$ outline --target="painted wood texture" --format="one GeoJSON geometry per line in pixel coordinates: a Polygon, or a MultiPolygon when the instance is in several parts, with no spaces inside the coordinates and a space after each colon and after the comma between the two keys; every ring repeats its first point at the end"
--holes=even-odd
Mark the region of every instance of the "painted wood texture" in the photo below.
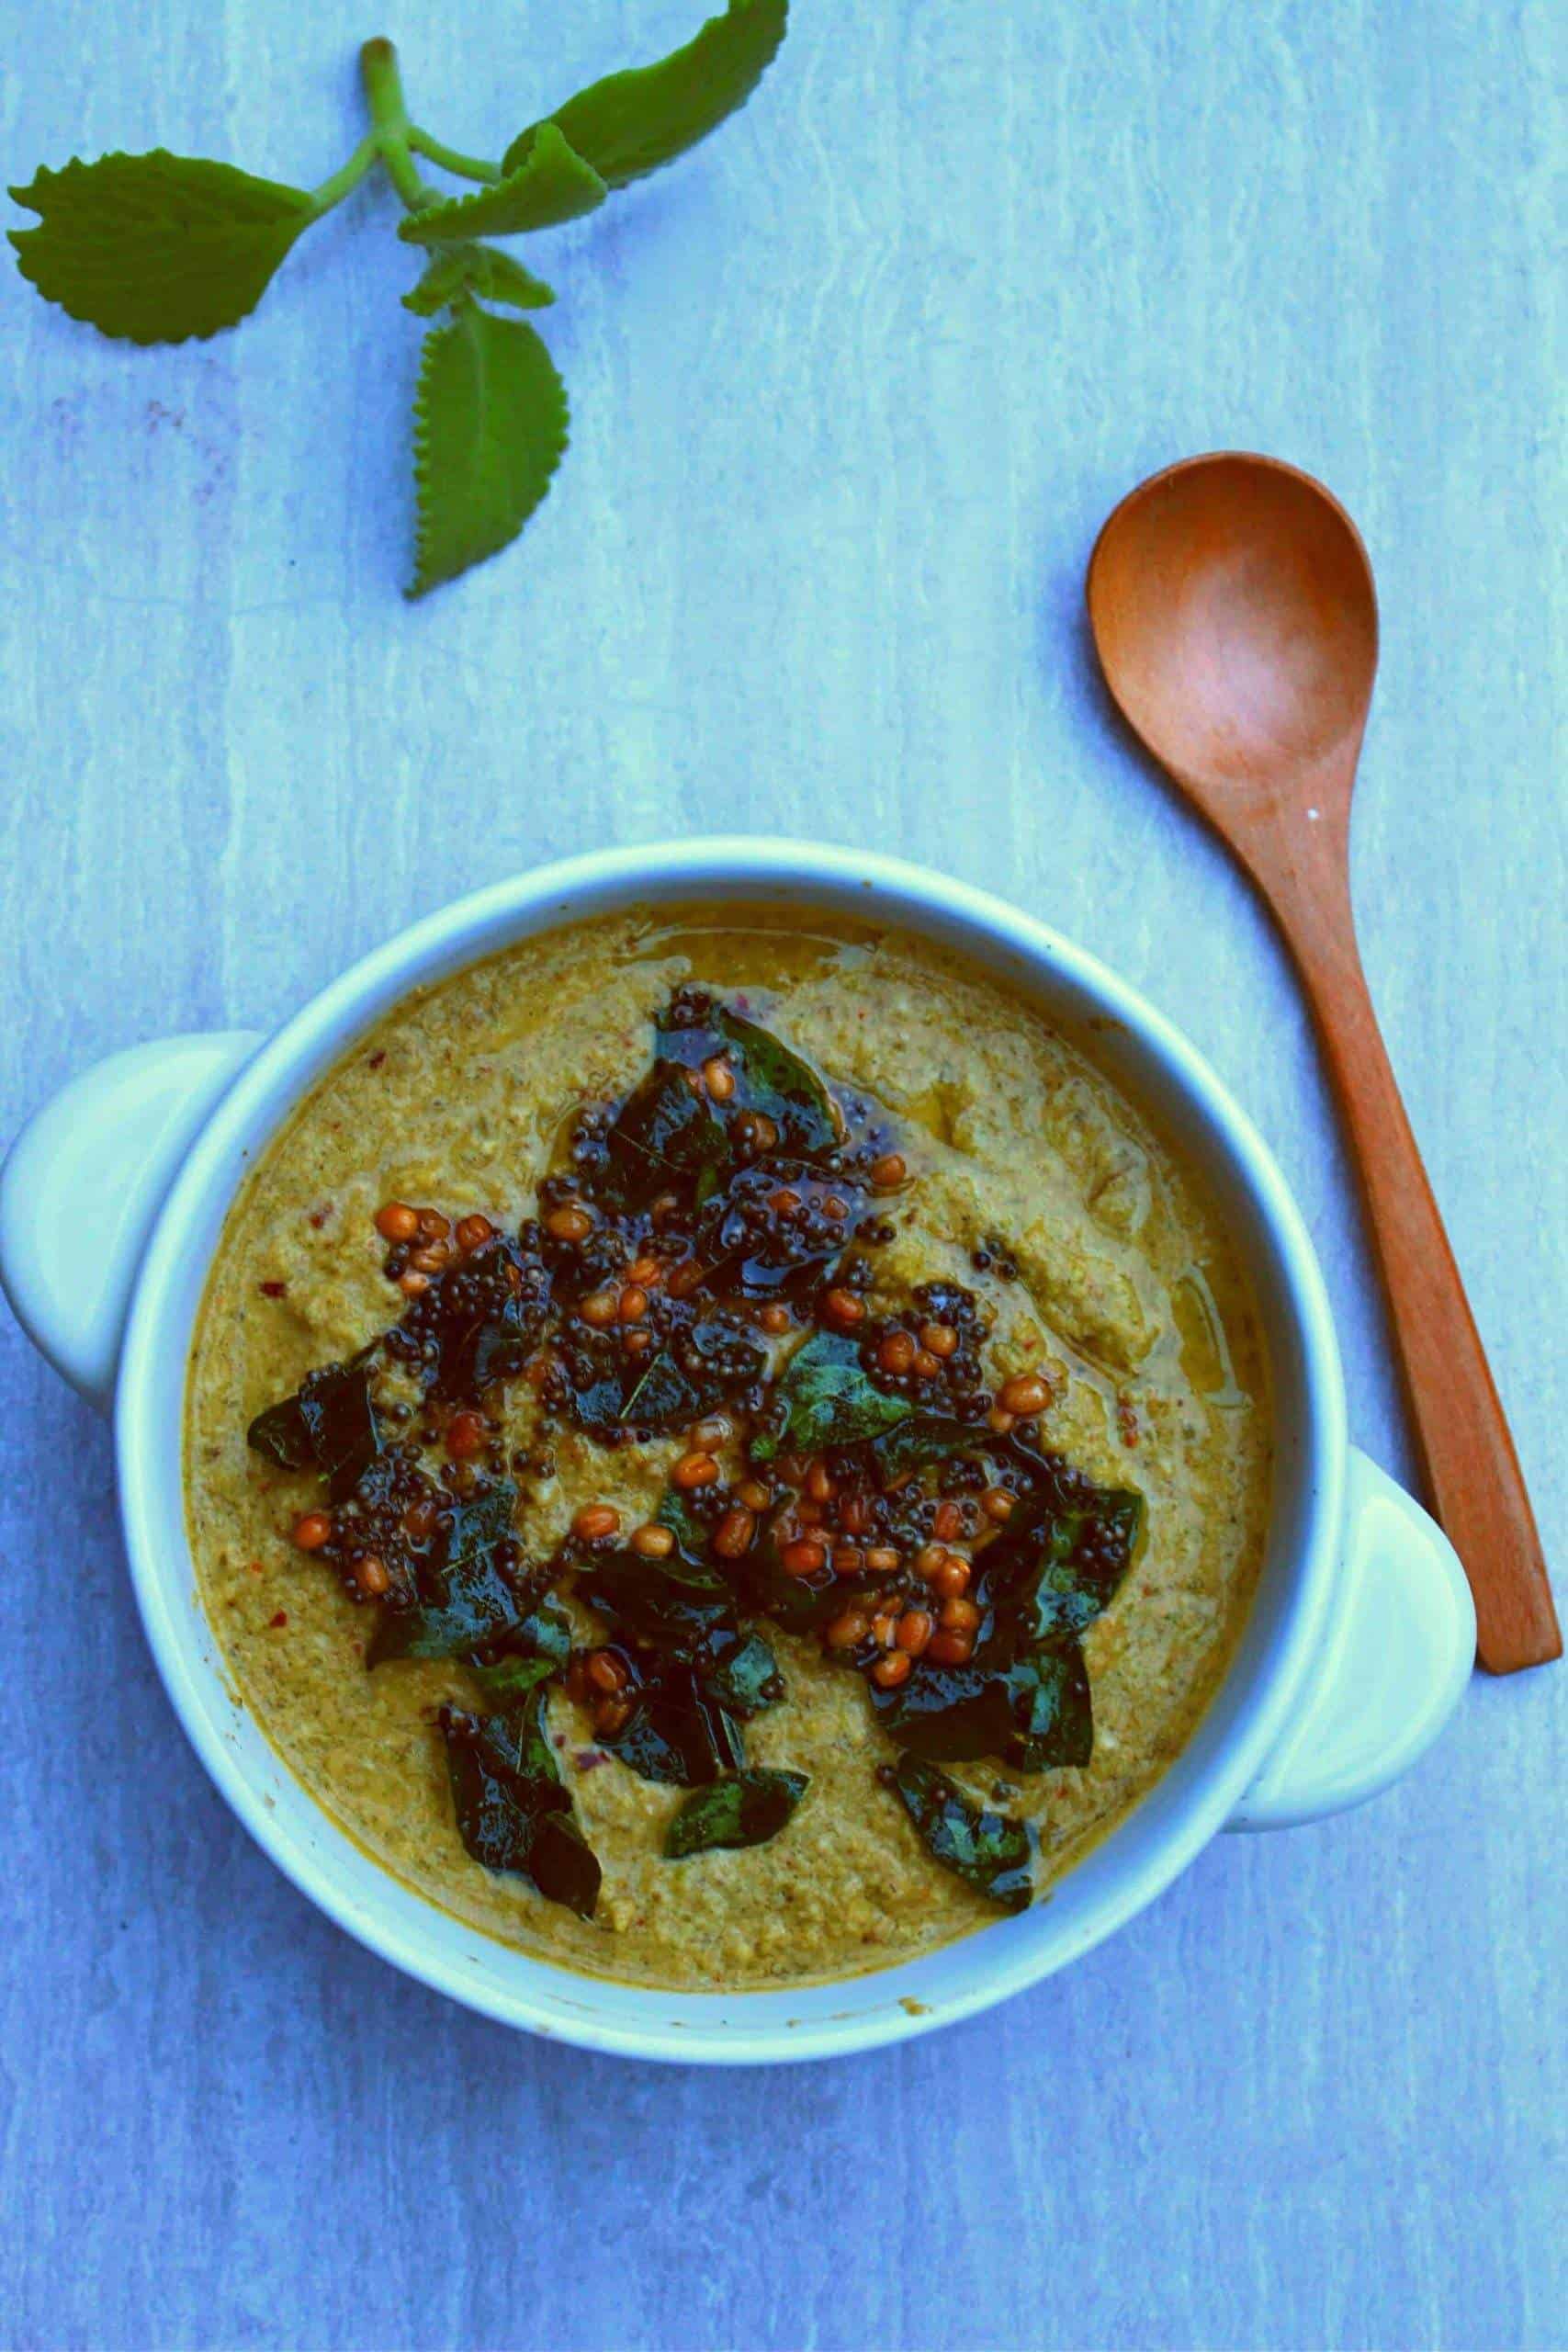
{"type": "MultiPolygon", "coordinates": [[[[1278,1148],[1316,1237],[1340,1320],[1356,1433],[1411,1476],[1375,1288],[1302,1001],[1262,910],[1112,721],[1086,650],[1079,586],[1098,523],[1139,476],[1194,448],[1262,447],[1320,473],[1365,529],[1383,600],[1382,662],[1358,794],[1353,876],[1367,973],[1557,1563],[1564,1536],[1565,662],[1562,13],[1547,0],[1124,0],[798,3],[786,56],[753,109],[686,165],[551,240],[549,337],[575,400],[574,447],[524,548],[460,588],[408,609],[407,413],[416,344],[389,197],[368,189],[299,250],[253,322],[212,345],[140,354],[107,345],[0,278],[1,752],[0,1131],[96,1053],[164,1030],[275,1022],[362,947],[459,889],[568,847],[725,825],[877,842],[1012,895],[1121,967],[1206,1047],[1278,1148]]],[[[1411,1781],[1340,1823],[1215,1846],[1155,1910],[1080,1968],[988,2018],[904,2052],[786,2075],[717,2077],[618,2066],[505,2035],[400,1981],[319,1919],[229,1820],[178,1734],[137,1628],[114,1519],[109,1439],[0,1325],[0,2340],[18,2346],[1550,2347],[1565,2342],[1562,1792],[1568,1767],[1568,1682],[1559,1668],[1474,1687],[1454,1728],[1411,1781]]],[[[310,181],[357,135],[354,48],[371,30],[399,34],[416,107],[460,145],[494,145],[579,80],[683,32],[682,0],[582,0],[570,11],[463,1],[382,26],[344,5],[20,0],[1,31],[0,142],[10,180],[79,152],[163,143],[310,181]]]]}

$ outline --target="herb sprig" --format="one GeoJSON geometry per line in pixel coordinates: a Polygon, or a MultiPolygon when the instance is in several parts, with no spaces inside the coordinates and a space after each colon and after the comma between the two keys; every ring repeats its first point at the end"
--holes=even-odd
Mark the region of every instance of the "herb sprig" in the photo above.
{"type": "Polygon", "coordinates": [[[336,207],[378,164],[408,209],[398,233],[423,256],[423,274],[402,302],[419,316],[438,320],[424,337],[412,418],[418,526],[411,598],[455,578],[515,539],[546,494],[570,437],[566,388],[536,329],[505,311],[534,311],[554,303],[551,287],[487,239],[544,231],[599,209],[610,194],[684,154],[749,99],[786,31],[788,0],[731,0],[685,45],[657,63],[605,76],[522,130],[497,164],[457,151],[410,119],[393,44],[379,37],[364,44],[359,62],[372,128],[343,165],[312,191],[258,177],[227,164],[154,152],[39,168],[31,183],[9,192],[39,220],[9,235],[22,273],[44,297],[107,335],[147,345],[213,336],[250,314],[299,238],[336,207]],[[423,178],[416,157],[479,187],[474,194],[447,196],[423,178]]]}

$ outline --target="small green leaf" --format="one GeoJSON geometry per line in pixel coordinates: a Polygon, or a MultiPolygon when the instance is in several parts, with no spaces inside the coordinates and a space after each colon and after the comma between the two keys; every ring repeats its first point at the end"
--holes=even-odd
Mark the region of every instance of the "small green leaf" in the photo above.
{"type": "Polygon", "coordinates": [[[415,401],[415,456],[418,514],[415,577],[409,594],[417,598],[498,551],[516,537],[544,496],[568,442],[568,410],[565,390],[543,342],[526,322],[498,318],[465,300],[453,322],[427,334],[415,401]]]}
{"type": "Polygon", "coordinates": [[[919,1835],[935,1860],[999,1907],[1013,1913],[1028,1908],[1033,1893],[1030,1866],[1032,1844],[1028,1826],[975,1805],[956,1784],[931,1766],[906,1754],[899,1760],[892,1783],[919,1835]]]}
{"type": "Polygon", "coordinates": [[[763,1432],[751,1439],[750,1451],[756,1460],[769,1460],[783,1448],[815,1453],[827,1446],[847,1446],[878,1435],[910,1415],[909,1401],[878,1388],[863,1367],[857,1342],[838,1335],[821,1331],[806,1341],[790,1359],[779,1382],[777,1395],[784,1415],[778,1433],[763,1432]]]}
{"type": "MultiPolygon", "coordinates": [[[[787,0],[731,0],[724,15],[709,20],[688,44],[657,63],[615,74],[586,88],[553,112],[549,119],[609,186],[619,187],[672,160],[703,139],[748,100],[779,48],[787,24],[787,0]]],[[[507,172],[527,151],[537,124],[515,140],[502,162],[507,172]]]]}
{"type": "Polygon", "coordinates": [[[423,207],[400,223],[399,236],[422,247],[448,243],[459,239],[535,231],[559,224],[594,209],[605,200],[607,187],[601,175],[576,153],[555,123],[540,124],[510,152],[500,181],[473,194],[423,207]]]}
{"type": "Polygon", "coordinates": [[[508,254],[483,244],[466,243],[437,249],[415,288],[401,298],[404,306],[421,316],[432,316],[466,292],[523,311],[552,305],[556,299],[553,289],[508,254]]]}
{"type": "Polygon", "coordinates": [[[146,345],[213,335],[250,313],[297,237],[317,217],[313,198],[305,191],[254,176],[225,164],[176,156],[162,149],[142,155],[111,154],[88,164],[75,158],[59,172],[40,167],[29,187],[11,189],[14,199],[40,215],[39,226],[8,232],[22,273],[44,297],[107,334],[146,345]]]}
{"type": "Polygon", "coordinates": [[[664,1849],[665,1859],[675,1860],[717,1848],[745,1849],[768,1841],[786,1826],[808,1784],[807,1776],[793,1770],[749,1768],[727,1775],[696,1792],[684,1803],[671,1822],[664,1849]]]}

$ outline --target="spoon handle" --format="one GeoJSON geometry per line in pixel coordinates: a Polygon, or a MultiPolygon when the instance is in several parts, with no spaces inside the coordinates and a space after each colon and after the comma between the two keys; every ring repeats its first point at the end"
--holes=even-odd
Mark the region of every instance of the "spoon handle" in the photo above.
{"type": "Polygon", "coordinates": [[[1438,1515],[1465,1568],[1476,1603],[1479,1662],[1500,1675],[1557,1658],[1562,1646],[1539,1534],[1507,1424],[1371,1003],[1356,943],[1343,839],[1328,825],[1316,854],[1285,862],[1252,861],[1304,978],[1359,1167],[1420,1453],[1438,1515]]]}

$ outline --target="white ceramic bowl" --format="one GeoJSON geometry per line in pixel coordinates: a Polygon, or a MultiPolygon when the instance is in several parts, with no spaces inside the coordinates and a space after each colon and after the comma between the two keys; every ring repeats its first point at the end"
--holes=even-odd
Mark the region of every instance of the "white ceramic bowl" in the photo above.
{"type": "Polygon", "coordinates": [[[1321,1278],[1301,1218],[1259,1137],[1205,1063],[1162,1017],[1094,960],[1012,908],[934,875],[872,854],[764,840],[716,839],[586,855],[483,890],[416,924],[333,983],[267,1043],[249,1034],[178,1039],[118,1055],[64,1089],[23,1131],[0,1178],[0,1272],[21,1322],[63,1374],[114,1412],[124,1532],[143,1622],[172,1702],[215,1782],[265,1851],[338,1924],[412,1975],[494,2018],[599,2050],[686,2062],[782,2061],[874,2047],[974,2013],[1077,1959],[1151,1901],[1221,1828],[1280,1826],[1357,1804],[1416,1761],[1454,1708],[1474,1658],[1471,1596],[1450,1545],[1419,1508],[1348,1443],[1339,1359],[1321,1278]],[[220,1228],[242,1178],[304,1091],[405,993],[525,936],[597,911],[732,897],[847,911],[917,930],[963,952],[1034,1001],[1052,1023],[1082,1035],[1209,1173],[1261,1300],[1276,1401],[1278,1457],[1268,1552],[1255,1606],[1234,1665],[1191,1742],[1154,1790],[1043,1904],[928,1956],[845,1983],[735,1995],[655,1992],[579,1976],[486,1939],[398,1883],[345,1838],[294,1780],[231,1693],[196,1592],[184,1512],[181,1401],[194,1322],[220,1228]]]}

